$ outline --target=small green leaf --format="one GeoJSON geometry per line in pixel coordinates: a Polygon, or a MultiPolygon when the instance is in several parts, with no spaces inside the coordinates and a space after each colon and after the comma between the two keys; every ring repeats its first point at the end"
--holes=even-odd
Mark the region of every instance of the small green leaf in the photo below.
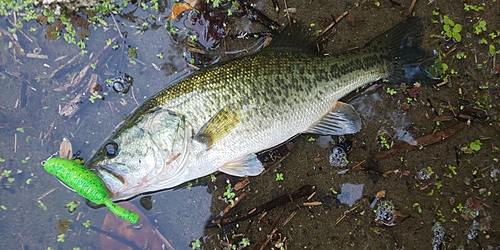
{"type": "Polygon", "coordinates": [[[47,209],[47,208],[45,204],[39,200],[38,199],[38,204],[40,208],[42,208],[45,212],[47,209]]]}
{"type": "Polygon", "coordinates": [[[496,50],[494,45],[492,44],[490,44],[489,47],[489,52],[490,56],[496,55],[495,54],[496,50]]]}
{"type": "Polygon", "coordinates": [[[12,172],[12,170],[3,170],[3,171],[1,175],[1,176],[5,177],[9,177],[12,172]]]}
{"type": "Polygon", "coordinates": [[[64,236],[65,238],[65,234],[61,234],[57,236],[57,242],[64,242],[65,241],[64,236]]]}
{"type": "Polygon", "coordinates": [[[387,93],[391,95],[393,95],[397,93],[394,89],[388,87],[386,90],[386,94],[387,93]]]}
{"type": "Polygon", "coordinates": [[[283,173],[276,173],[276,181],[283,181],[284,180],[283,175],[283,173]]]}
{"type": "Polygon", "coordinates": [[[79,202],[75,201],[70,201],[72,202],[68,202],[65,206],[67,208],[69,208],[69,212],[72,213],[73,213],[78,206],[79,206],[79,202]]]}
{"type": "Polygon", "coordinates": [[[482,145],[481,141],[479,139],[477,140],[473,141],[475,142],[471,142],[469,146],[472,150],[477,152],[478,151],[481,149],[481,145],[482,145]]]}
{"type": "Polygon", "coordinates": [[[18,127],[20,128],[16,128],[16,131],[23,133],[24,133],[24,128],[18,127]]]}
{"type": "Polygon", "coordinates": [[[91,222],[92,221],[88,220],[83,223],[82,224],[85,228],[89,228],[91,224],[91,222]]]}

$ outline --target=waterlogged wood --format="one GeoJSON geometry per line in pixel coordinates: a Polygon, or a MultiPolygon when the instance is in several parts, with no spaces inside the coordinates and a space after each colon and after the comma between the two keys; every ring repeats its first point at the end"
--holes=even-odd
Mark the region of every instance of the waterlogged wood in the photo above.
{"type": "Polygon", "coordinates": [[[47,60],[48,59],[48,55],[39,54],[31,53],[27,53],[26,56],[28,58],[39,59],[43,59],[47,60]]]}
{"type": "Polygon", "coordinates": [[[303,186],[292,193],[283,195],[276,198],[264,204],[250,210],[247,213],[225,218],[216,219],[208,222],[205,227],[206,229],[237,222],[246,220],[255,216],[263,212],[271,210],[275,208],[283,205],[296,199],[303,197],[308,196],[315,192],[315,186],[307,185],[303,186]]]}
{"type": "Polygon", "coordinates": [[[466,124],[461,122],[446,128],[442,130],[437,131],[433,134],[427,135],[421,137],[416,140],[417,145],[411,145],[405,142],[393,146],[390,150],[378,152],[374,157],[375,160],[379,160],[389,158],[409,151],[418,149],[421,147],[427,146],[441,141],[454,135],[460,131],[464,128],[466,124]]]}

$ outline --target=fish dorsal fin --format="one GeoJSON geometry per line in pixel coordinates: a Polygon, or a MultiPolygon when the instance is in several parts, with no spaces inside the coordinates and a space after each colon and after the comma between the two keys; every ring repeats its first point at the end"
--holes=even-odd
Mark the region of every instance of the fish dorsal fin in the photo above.
{"type": "Polygon", "coordinates": [[[296,24],[288,25],[278,34],[274,36],[270,43],[265,49],[268,50],[282,50],[298,52],[304,53],[313,56],[321,56],[321,53],[319,51],[314,38],[309,36],[308,27],[302,23],[298,23],[296,24]]]}
{"type": "Polygon", "coordinates": [[[340,135],[357,133],[361,127],[361,120],[358,113],[351,105],[338,101],[335,104],[324,117],[311,126],[305,133],[311,133],[325,135],[340,135]]]}
{"type": "Polygon", "coordinates": [[[203,126],[200,130],[195,136],[194,139],[198,141],[207,145],[209,149],[212,145],[225,136],[237,126],[240,122],[242,118],[242,113],[240,105],[234,104],[228,104],[220,110],[206,123],[203,126]]]}
{"type": "Polygon", "coordinates": [[[247,176],[255,176],[261,173],[264,169],[262,163],[260,162],[255,154],[249,154],[240,158],[225,164],[221,167],[218,170],[227,174],[240,177],[247,176]]]}

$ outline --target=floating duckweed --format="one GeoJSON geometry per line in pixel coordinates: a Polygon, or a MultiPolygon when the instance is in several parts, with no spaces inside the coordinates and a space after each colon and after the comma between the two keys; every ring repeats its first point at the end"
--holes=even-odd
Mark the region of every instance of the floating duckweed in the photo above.
{"type": "Polygon", "coordinates": [[[376,211],[376,216],[375,221],[379,223],[381,223],[387,226],[393,226],[395,225],[394,221],[396,220],[397,216],[395,212],[395,208],[392,202],[388,201],[381,201],[376,211]]]}

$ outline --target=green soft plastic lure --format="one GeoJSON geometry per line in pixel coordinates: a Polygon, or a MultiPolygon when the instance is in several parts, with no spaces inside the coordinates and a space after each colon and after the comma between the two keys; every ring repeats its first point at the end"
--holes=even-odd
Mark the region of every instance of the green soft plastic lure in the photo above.
{"type": "Polygon", "coordinates": [[[117,205],[110,200],[105,184],[97,174],[74,161],[62,158],[49,158],[43,165],[46,171],[54,175],[65,184],[83,197],[94,203],[106,205],[114,214],[123,219],[128,221],[133,224],[137,223],[139,219],[139,215],[123,208],[117,205]]]}

